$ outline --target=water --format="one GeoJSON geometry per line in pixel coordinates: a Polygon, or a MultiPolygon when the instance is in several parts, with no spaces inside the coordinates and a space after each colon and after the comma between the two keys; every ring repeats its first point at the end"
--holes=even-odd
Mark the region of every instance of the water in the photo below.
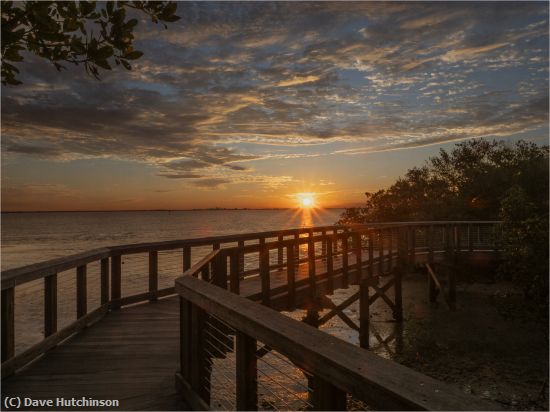
{"type": "Polygon", "coordinates": [[[320,210],[213,210],[179,211],[107,212],[2,213],[2,243],[1,250],[3,270],[80,252],[98,247],[132,243],[171,240],[241,233],[266,231],[311,226],[332,225],[337,221],[343,209],[320,210]]]}

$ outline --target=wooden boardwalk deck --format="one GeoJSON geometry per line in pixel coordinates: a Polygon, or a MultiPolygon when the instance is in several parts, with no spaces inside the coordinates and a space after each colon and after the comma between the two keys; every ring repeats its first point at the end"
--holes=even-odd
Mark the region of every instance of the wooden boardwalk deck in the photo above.
{"type": "MultiPolygon", "coordinates": [[[[2,382],[2,397],[10,396],[29,397],[36,399],[76,398],[115,399],[120,400],[120,407],[106,409],[135,410],[189,410],[174,387],[174,376],[178,363],[179,322],[178,301],[175,296],[150,303],[142,304],[111,312],[103,319],[47,353],[41,358],[18,373],[2,382]]],[[[49,408],[23,408],[23,410],[43,410],[49,408]]],[[[101,409],[97,407],[84,409],[94,410],[101,409]]]]}

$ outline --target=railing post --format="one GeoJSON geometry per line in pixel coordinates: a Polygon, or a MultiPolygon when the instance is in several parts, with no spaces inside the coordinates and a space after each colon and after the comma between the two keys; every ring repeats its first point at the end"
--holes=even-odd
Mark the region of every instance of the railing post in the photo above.
{"type": "Polygon", "coordinates": [[[361,233],[355,233],[354,238],[354,249],[356,261],[356,277],[358,283],[362,278],[362,254],[361,233]]]}
{"type": "Polygon", "coordinates": [[[288,291],[287,289],[288,297],[288,310],[295,310],[295,266],[294,245],[287,245],[287,283],[288,291]]]}
{"type": "Polygon", "coordinates": [[[149,251],[149,291],[152,295],[149,300],[154,301],[158,299],[157,293],[158,291],[158,251],[149,251]]]}
{"type": "Polygon", "coordinates": [[[359,313],[360,328],[359,333],[360,347],[369,349],[369,336],[370,312],[369,305],[370,307],[369,299],[370,301],[369,290],[369,279],[365,278],[360,280],[359,313]]]}
{"type": "Polygon", "coordinates": [[[382,230],[378,230],[378,240],[379,238],[378,247],[379,245],[378,250],[379,268],[378,273],[379,276],[383,274],[384,256],[384,231],[382,230]]]}
{"type": "Polygon", "coordinates": [[[282,267],[284,262],[283,255],[283,247],[281,244],[283,240],[283,235],[278,235],[278,239],[279,245],[277,249],[277,263],[279,267],[279,271],[280,270],[284,269],[282,267]]]}
{"type": "Polygon", "coordinates": [[[187,245],[183,247],[183,254],[182,258],[183,266],[183,271],[185,271],[191,267],[191,247],[187,245]]]}
{"type": "MultiPolygon", "coordinates": [[[[428,228],[428,263],[433,270],[434,256],[434,228],[431,224],[428,228]]],[[[437,299],[436,285],[431,275],[428,270],[428,285],[429,299],[430,303],[435,303],[437,299]]]]}
{"type": "Polygon", "coordinates": [[[389,232],[388,257],[388,272],[392,272],[393,260],[393,243],[394,229],[390,227],[389,232]]]}
{"type": "MultiPolygon", "coordinates": [[[[244,251],[241,253],[239,253],[239,277],[243,276],[245,267],[245,256],[244,251]]],[[[243,249],[245,245],[245,244],[244,240],[239,240],[238,243],[238,247],[239,249],[243,249]]]]}
{"type": "Polygon", "coordinates": [[[327,237],[326,230],[322,230],[322,239],[321,252],[323,260],[325,260],[326,262],[327,256],[327,237]]]}
{"type": "Polygon", "coordinates": [[[253,411],[257,410],[257,358],[256,356],[257,344],[256,340],[237,330],[236,337],[236,409],[240,411],[253,411]]]}
{"type": "Polygon", "coordinates": [[[341,238],[342,244],[341,249],[342,247],[342,288],[349,288],[349,276],[348,272],[349,268],[348,261],[348,232],[344,231],[341,238]]]}
{"type": "Polygon", "coordinates": [[[191,336],[191,303],[180,296],[179,298],[180,308],[180,369],[182,377],[190,386],[191,384],[191,369],[192,359],[191,336]]]}
{"type": "Polygon", "coordinates": [[[308,241],[308,270],[309,288],[310,286],[309,295],[311,300],[315,302],[316,296],[316,273],[315,250],[315,243],[313,237],[313,233],[314,232],[310,231],[308,241]]]}
{"type": "Polygon", "coordinates": [[[333,279],[334,272],[333,249],[332,236],[328,236],[326,240],[326,252],[327,252],[326,256],[327,278],[327,293],[332,294],[334,290],[334,286],[333,279]]]}
{"type": "MultiPolygon", "coordinates": [[[[116,255],[111,257],[111,301],[115,301],[121,298],[121,255],[116,255]]],[[[120,304],[116,303],[112,303],[111,308],[116,310],[120,308],[120,304]]]]}
{"type": "Polygon", "coordinates": [[[14,302],[15,304],[14,287],[2,290],[1,295],[1,360],[3,362],[13,357],[15,352],[15,341],[14,324],[15,320],[14,313],[14,302]]]}
{"type": "Polygon", "coordinates": [[[230,255],[230,291],[236,294],[240,294],[240,287],[239,266],[240,256],[241,254],[237,248],[236,250],[232,251],[230,255]]]}
{"type": "Polygon", "coordinates": [[[57,330],[57,274],[51,275],[44,278],[44,336],[47,337],[58,331],[57,330]]]}
{"type": "Polygon", "coordinates": [[[469,252],[473,252],[473,244],[472,229],[472,225],[470,224],[469,223],[467,227],[468,239],[468,250],[469,252]]]}
{"type": "Polygon", "coordinates": [[[318,376],[314,376],[310,381],[312,392],[312,402],[313,410],[320,411],[338,411],[347,410],[347,393],[338,388],[331,383],[326,381],[318,376]]]}
{"type": "Polygon", "coordinates": [[[337,238],[338,231],[339,230],[335,229],[333,231],[333,237],[332,235],[333,243],[333,253],[335,256],[338,252],[338,236],[337,238]]]}
{"type": "Polygon", "coordinates": [[[262,300],[262,304],[269,306],[271,305],[270,282],[270,273],[269,250],[265,242],[265,238],[260,238],[259,265],[261,284],[262,300]]]}
{"type": "Polygon", "coordinates": [[[209,387],[207,391],[205,379],[206,355],[204,345],[203,332],[205,325],[205,313],[202,309],[195,305],[191,305],[191,329],[190,333],[191,337],[191,366],[190,370],[191,374],[191,387],[194,392],[207,403],[209,403],[209,387]]]}
{"type": "Polygon", "coordinates": [[[374,249],[374,233],[371,229],[368,233],[368,259],[369,263],[368,272],[368,277],[372,279],[374,275],[374,253],[373,255],[374,249]]]}
{"type": "Polygon", "coordinates": [[[394,271],[395,280],[394,287],[394,294],[395,304],[394,317],[396,321],[402,321],[403,317],[402,294],[402,277],[407,265],[407,248],[408,244],[407,240],[408,236],[408,227],[403,227],[399,229],[398,238],[398,260],[396,269],[394,271]]]}
{"type": "Polygon", "coordinates": [[[212,276],[212,282],[213,284],[223,288],[223,289],[227,289],[227,253],[222,249],[218,254],[214,260],[214,264],[212,276]]]}
{"type": "Polygon", "coordinates": [[[416,228],[417,227],[414,226],[410,227],[410,248],[409,261],[409,265],[410,267],[414,267],[415,263],[416,241],[416,228]]]}
{"type": "Polygon", "coordinates": [[[86,265],[77,266],[76,294],[77,292],[77,318],[80,318],[86,315],[87,311],[87,272],[86,265]]]}
{"type": "Polygon", "coordinates": [[[300,242],[299,244],[300,235],[299,233],[295,233],[294,236],[295,243],[294,244],[294,249],[295,265],[296,267],[299,266],[300,262],[300,242]]]}
{"type": "Polygon", "coordinates": [[[100,285],[101,291],[101,305],[106,305],[109,301],[109,258],[101,259],[100,266],[100,272],[101,281],[100,279],[101,287],[100,285]]]}

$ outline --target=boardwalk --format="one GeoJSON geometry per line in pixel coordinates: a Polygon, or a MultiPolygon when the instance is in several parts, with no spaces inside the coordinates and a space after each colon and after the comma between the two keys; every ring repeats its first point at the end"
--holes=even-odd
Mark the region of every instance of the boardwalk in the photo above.
{"type": "MultiPolygon", "coordinates": [[[[263,303],[278,311],[305,306],[316,311],[325,305],[333,307],[323,296],[335,289],[368,280],[354,299],[361,297],[361,325],[358,329],[362,348],[369,332],[368,307],[378,297],[393,308],[395,320],[401,320],[401,282],[397,274],[407,262],[439,261],[452,255],[450,247],[426,250],[425,246],[403,243],[405,231],[401,231],[400,250],[391,239],[385,247],[381,237],[376,251],[373,241],[376,232],[367,227],[366,232],[336,232],[329,235],[324,227],[316,237],[309,228],[309,238],[299,237],[304,228],[287,232],[293,239],[282,239],[287,233],[280,232],[152,244],[97,250],[63,260],[18,269],[3,275],[3,371],[8,364],[7,374],[25,361],[45,351],[41,357],[2,381],[2,396],[38,399],[77,398],[120,401],[119,410],[183,410],[193,408],[209,408],[207,398],[192,376],[209,379],[210,373],[204,364],[194,365],[194,361],[211,362],[212,358],[202,358],[205,344],[214,352],[227,342],[237,343],[235,347],[228,347],[214,358],[231,358],[235,369],[241,367],[249,355],[238,355],[239,342],[256,342],[251,338],[260,328],[280,323],[280,329],[267,329],[263,332],[265,348],[272,345],[295,365],[318,377],[311,401],[321,409],[344,409],[346,392],[370,401],[383,400],[388,408],[494,409],[491,405],[469,398],[437,381],[385,360],[379,365],[379,358],[364,350],[331,338],[318,336],[296,324],[273,316],[278,314],[257,304],[263,303]],[[13,330],[13,290],[19,283],[42,277],[46,283],[45,324],[52,332],[44,341],[25,353],[10,358],[13,330]],[[178,293],[187,301],[181,309],[173,287],[159,290],[157,283],[158,250],[183,247],[184,279],[200,275],[197,286],[180,284],[178,293]],[[78,321],[67,329],[56,331],[56,273],[71,267],[76,268],[78,321]],[[120,255],[127,253],[149,253],[149,292],[120,299],[120,255]],[[99,310],[86,312],[86,263],[101,260],[101,291],[104,304],[99,310]],[[211,319],[221,319],[209,327],[236,320],[237,324],[226,324],[210,343],[201,342],[200,310],[222,310],[211,319]],[[240,279],[239,255],[259,252],[260,256],[257,274],[240,279]],[[191,247],[211,244],[215,250],[196,264],[190,265],[191,247]],[[262,258],[271,250],[286,248],[286,262],[281,265],[262,258]],[[298,265],[289,248],[296,248],[308,242],[308,258],[298,265]],[[249,299],[240,301],[244,311],[239,313],[238,300],[223,309],[226,302],[241,298],[223,290],[227,288],[249,299]],[[367,248],[354,248],[363,233],[369,236],[367,248]],[[326,373],[327,362],[322,360],[324,353],[332,353],[334,363],[326,373]],[[366,370],[355,370],[357,359],[371,367],[366,370]],[[244,239],[260,239],[256,245],[244,245],[244,239]],[[338,376],[340,389],[332,387],[332,376],[338,376]],[[321,254],[316,255],[315,242],[323,242],[321,254]],[[238,247],[220,248],[220,243],[237,243],[238,247]],[[268,237],[278,237],[278,242],[265,242],[268,237]],[[344,242],[337,251],[336,238],[344,242]],[[361,257],[361,271],[357,267],[357,256],[361,257]],[[208,285],[208,278],[222,288],[208,285]],[[262,322],[254,312],[262,312],[262,322]],[[191,404],[183,403],[182,393],[191,404]],[[399,271],[393,271],[394,265],[401,265],[399,271]],[[281,335],[281,330],[287,330],[290,335],[281,335]],[[173,382],[177,372],[177,390],[173,382]],[[244,327],[248,336],[236,326],[244,327]],[[253,328],[249,322],[260,322],[253,328]],[[199,285],[207,286],[201,293],[199,285]],[[67,341],[59,340],[73,334],[67,341]]],[[[246,392],[258,383],[251,377],[236,379],[237,405],[259,408],[255,395],[246,392]]],[[[465,256],[474,260],[488,251],[474,250],[469,233],[465,256]]],[[[252,346],[246,346],[259,363],[263,355],[252,346]]],[[[344,316],[340,309],[333,308],[335,315],[344,316]]],[[[463,253],[458,245],[453,253],[463,253]]],[[[247,365],[243,371],[252,371],[247,365]]]]}

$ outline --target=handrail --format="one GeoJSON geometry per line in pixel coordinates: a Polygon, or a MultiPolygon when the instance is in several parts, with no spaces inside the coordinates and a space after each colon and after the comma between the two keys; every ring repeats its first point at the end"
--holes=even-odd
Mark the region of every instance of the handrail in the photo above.
{"type": "MultiPolygon", "coordinates": [[[[191,304],[190,310],[197,312],[195,308],[199,308],[208,316],[215,316],[236,330],[237,336],[260,341],[288,358],[302,369],[313,375],[316,381],[320,379],[330,385],[372,405],[392,410],[498,410],[498,406],[490,402],[464,394],[457,389],[397,363],[382,358],[370,352],[279,313],[228,291],[191,277],[181,277],[176,280],[176,290],[182,301],[182,305],[191,304]]],[[[183,385],[187,374],[191,380],[191,386],[195,384],[193,374],[182,370],[178,378],[183,385]]],[[[191,362],[201,362],[197,353],[193,353],[191,362]]],[[[246,366],[243,373],[257,373],[246,366]]],[[[237,352],[237,358],[253,355],[237,352]]],[[[195,370],[198,366],[181,364],[187,368],[195,370]]],[[[253,343],[251,351],[256,352],[256,343],[253,343]]],[[[182,348],[188,347],[189,343],[182,342],[182,348]]],[[[237,340],[237,351],[242,350],[237,340]]],[[[241,393],[237,385],[237,396],[241,393]]],[[[189,344],[196,347],[196,341],[189,344]]],[[[236,368],[241,367],[237,360],[236,368]]],[[[188,352],[181,355],[188,356],[188,352]]],[[[254,382],[253,378],[247,382],[254,382]]]]}
{"type": "Polygon", "coordinates": [[[369,229],[370,228],[408,226],[406,227],[435,225],[439,226],[446,225],[465,225],[498,224],[502,221],[419,221],[417,222],[376,222],[368,224],[356,224],[297,228],[275,231],[270,231],[187,239],[109,246],[36,263],[6,270],[1,272],[1,290],[9,288],[56,273],[76,267],[80,265],[104,258],[124,254],[175,249],[187,246],[202,246],[248,240],[308,233],[312,230],[316,232],[331,230],[369,229]]]}

